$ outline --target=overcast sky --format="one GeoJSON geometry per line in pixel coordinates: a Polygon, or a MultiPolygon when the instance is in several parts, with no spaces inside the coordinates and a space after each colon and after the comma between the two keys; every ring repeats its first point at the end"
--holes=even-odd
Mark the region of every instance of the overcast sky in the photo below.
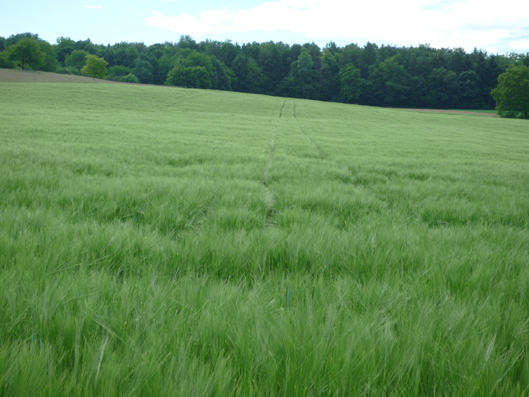
{"type": "Polygon", "coordinates": [[[0,8],[0,36],[7,37],[15,33],[32,32],[53,44],[60,35],[80,41],[89,38],[96,44],[112,44],[123,41],[151,44],[168,41],[177,41],[182,34],[190,35],[197,41],[208,39],[223,41],[227,39],[241,43],[249,42],[282,41],[288,44],[314,42],[322,47],[331,40],[342,46],[352,42],[363,46],[367,41],[400,46],[415,46],[426,42],[435,47],[462,47],[469,52],[476,47],[492,53],[529,52],[529,0],[510,0],[502,2],[486,0],[416,0],[394,1],[362,0],[280,0],[264,2],[259,0],[207,0],[203,1],[167,0],[58,0],[50,2],[31,0],[0,0],[3,4],[0,8]]]}

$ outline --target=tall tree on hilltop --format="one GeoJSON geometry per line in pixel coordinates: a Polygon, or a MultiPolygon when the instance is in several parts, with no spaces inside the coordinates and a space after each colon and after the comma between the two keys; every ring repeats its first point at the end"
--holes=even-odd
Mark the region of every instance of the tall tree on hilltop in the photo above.
{"type": "Polygon", "coordinates": [[[186,49],[197,50],[199,49],[198,45],[195,40],[193,40],[191,36],[187,35],[181,35],[179,41],[177,45],[179,49],[186,49]]]}
{"type": "Polygon", "coordinates": [[[259,64],[261,69],[267,80],[267,92],[272,94],[277,86],[283,78],[283,67],[282,56],[280,50],[273,42],[262,44],[259,59],[259,64]]]}
{"type": "Polygon", "coordinates": [[[402,65],[398,63],[398,56],[394,56],[379,64],[374,70],[372,76],[372,81],[374,86],[376,102],[381,105],[398,107],[405,106],[409,89],[408,84],[410,77],[408,73],[402,65]]]}
{"type": "Polygon", "coordinates": [[[248,59],[243,53],[239,53],[235,59],[232,65],[232,69],[237,79],[236,86],[233,88],[237,91],[242,92],[249,92],[250,83],[249,78],[249,72],[248,59]]]}
{"type": "Polygon", "coordinates": [[[448,58],[447,62],[451,70],[455,72],[458,76],[465,71],[469,69],[470,66],[468,62],[466,53],[463,48],[455,48],[449,52],[447,56],[448,58]]]}
{"type": "Polygon", "coordinates": [[[369,67],[374,65],[377,59],[378,45],[370,42],[368,42],[364,47],[360,57],[360,65],[361,75],[364,79],[368,77],[369,71],[369,67]]]}
{"type": "Polygon", "coordinates": [[[68,37],[64,37],[60,36],[62,37],[57,38],[55,47],[56,53],[56,59],[63,65],[65,65],[65,61],[66,57],[70,55],[75,49],[75,41],[68,37]]]}
{"type": "Polygon", "coordinates": [[[348,64],[340,70],[339,74],[340,78],[340,92],[341,100],[346,103],[357,103],[360,97],[364,83],[360,76],[360,70],[355,67],[354,64],[348,64]]]}
{"type": "Polygon", "coordinates": [[[316,99],[319,95],[319,87],[317,83],[318,77],[318,73],[314,68],[314,63],[308,49],[303,48],[298,58],[298,60],[293,63],[291,67],[291,75],[293,79],[293,88],[292,93],[297,97],[311,99],[316,99]]]}
{"type": "Polygon", "coordinates": [[[214,74],[216,75],[215,79],[218,85],[213,87],[214,89],[225,90],[232,90],[231,79],[228,73],[228,67],[226,66],[213,55],[211,54],[210,59],[214,69],[214,74]]]}
{"type": "Polygon", "coordinates": [[[341,53],[337,55],[337,59],[341,68],[349,64],[354,64],[358,69],[360,66],[360,58],[362,53],[362,49],[355,44],[347,44],[343,49],[341,53]]]}
{"type": "Polygon", "coordinates": [[[92,43],[90,39],[89,38],[85,40],[80,40],[75,43],[75,46],[76,50],[80,50],[85,51],[91,54],[95,55],[97,51],[96,46],[92,43]]]}
{"type": "Polygon", "coordinates": [[[40,40],[38,34],[35,34],[28,32],[25,33],[15,34],[8,37],[5,41],[5,46],[8,47],[12,46],[16,44],[23,39],[33,39],[40,40]]]}
{"type": "Polygon", "coordinates": [[[322,57],[320,74],[321,78],[322,93],[321,98],[326,101],[330,101],[337,100],[340,92],[340,84],[339,67],[335,57],[329,49],[325,49],[322,57]]]}
{"type": "Polygon", "coordinates": [[[49,43],[41,39],[38,43],[41,50],[45,55],[43,63],[39,69],[45,71],[50,72],[54,72],[59,68],[59,64],[56,58],[55,48],[49,43]]]}
{"type": "Polygon", "coordinates": [[[16,65],[20,65],[22,69],[29,68],[36,70],[45,63],[46,55],[42,50],[36,38],[24,38],[8,48],[7,50],[7,59],[16,65]]]}

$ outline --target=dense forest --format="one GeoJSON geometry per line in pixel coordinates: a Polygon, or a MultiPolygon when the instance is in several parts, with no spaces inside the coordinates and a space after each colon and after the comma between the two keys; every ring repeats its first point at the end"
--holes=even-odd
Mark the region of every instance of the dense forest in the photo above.
{"type": "Polygon", "coordinates": [[[423,43],[417,47],[397,47],[369,43],[362,47],[352,43],[341,48],[331,41],[323,49],[313,43],[288,45],[282,42],[250,43],[243,44],[206,40],[198,43],[189,36],[181,36],[177,43],[169,42],[150,45],[124,42],[106,46],[92,43],[90,39],[77,41],[64,37],[59,37],[54,45],[39,38],[37,34],[23,33],[0,39],[0,68],[14,68],[18,66],[9,56],[9,48],[24,39],[36,40],[40,51],[40,61],[35,69],[57,73],[78,74],[85,64],[87,55],[95,55],[108,62],[107,80],[213,89],[379,106],[454,109],[494,109],[495,103],[490,91],[498,85],[498,76],[512,66],[519,65],[529,66],[529,54],[493,55],[477,48],[468,54],[463,48],[437,49],[423,43]]]}

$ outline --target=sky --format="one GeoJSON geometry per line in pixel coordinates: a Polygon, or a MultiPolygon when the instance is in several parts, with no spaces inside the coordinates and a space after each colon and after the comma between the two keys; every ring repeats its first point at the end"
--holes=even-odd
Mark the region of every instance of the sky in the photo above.
{"type": "Polygon", "coordinates": [[[148,45],[169,41],[176,42],[182,34],[189,35],[198,42],[207,39],[242,43],[251,42],[281,41],[288,44],[314,42],[321,47],[332,41],[341,47],[352,42],[362,46],[369,41],[380,45],[413,46],[427,43],[436,48],[464,48],[468,53],[475,47],[495,54],[522,53],[529,52],[529,0],[509,0],[505,2],[486,0],[409,0],[399,1],[359,0],[243,0],[193,0],[62,0],[48,1],[26,0],[0,0],[0,36],[7,37],[13,34],[30,32],[51,43],[61,36],[77,40],[91,39],[94,44],[112,44],[120,42],[143,42],[148,45]]]}

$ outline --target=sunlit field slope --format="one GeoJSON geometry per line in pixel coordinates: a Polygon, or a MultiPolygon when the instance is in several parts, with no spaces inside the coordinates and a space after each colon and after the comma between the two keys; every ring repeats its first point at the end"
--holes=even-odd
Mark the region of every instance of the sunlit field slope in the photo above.
{"type": "Polygon", "coordinates": [[[522,120],[393,110],[203,90],[95,84],[0,84],[0,395],[257,396],[431,395],[478,396],[520,395],[529,393],[529,124],[522,120]]]}

